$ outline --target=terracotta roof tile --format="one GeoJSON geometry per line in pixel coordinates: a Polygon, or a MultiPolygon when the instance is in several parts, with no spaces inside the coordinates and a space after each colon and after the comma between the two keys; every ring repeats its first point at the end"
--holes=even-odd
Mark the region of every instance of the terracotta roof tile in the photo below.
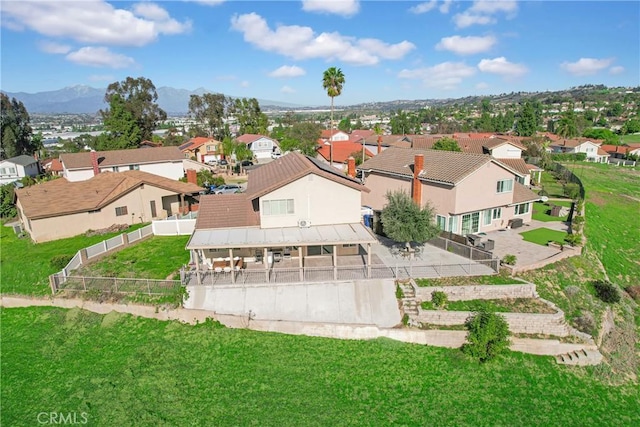
{"type": "Polygon", "coordinates": [[[184,183],[141,171],[127,171],[117,173],[107,172],[101,173],[88,180],[74,182],[70,182],[63,178],[58,179],[16,190],[16,194],[23,208],[25,215],[31,219],[37,219],[99,209],[115,200],[140,185],[145,184],[165,189],[176,193],[191,194],[198,193],[202,188],[190,183],[184,183]]]}
{"type": "Polygon", "coordinates": [[[268,136],[257,134],[243,134],[243,135],[236,137],[236,141],[241,142],[247,144],[249,144],[261,138],[266,138],[272,140],[274,139],[268,136]]]}
{"type": "MultiPolygon", "coordinates": [[[[108,167],[134,164],[155,163],[171,161],[183,161],[183,156],[178,147],[171,146],[166,147],[142,148],[123,150],[101,151],[96,152],[98,158],[98,162],[101,167],[108,167]]],[[[60,155],[60,160],[67,169],[83,169],[92,167],[91,160],[91,152],[82,152],[80,153],[64,153],[60,155]]]]}
{"type": "Polygon", "coordinates": [[[514,182],[513,200],[512,204],[519,204],[527,202],[538,201],[541,197],[523,185],[517,182],[514,182]]]}
{"type": "Polygon", "coordinates": [[[425,150],[391,147],[360,165],[357,169],[375,171],[409,177],[413,177],[413,165],[416,154],[424,154],[424,172],[420,175],[421,179],[455,185],[464,178],[488,162],[492,161],[492,157],[488,155],[456,152],[435,150],[425,150]]]}
{"type": "MultiPolygon", "coordinates": [[[[354,153],[358,153],[361,157],[362,149],[362,145],[358,143],[350,141],[333,141],[333,162],[346,163],[349,156],[354,153]]],[[[331,145],[322,143],[317,151],[320,156],[329,161],[331,154],[331,145]]],[[[365,156],[373,157],[373,154],[365,148],[365,156]]]]}
{"type": "Polygon", "coordinates": [[[228,228],[260,226],[260,221],[259,212],[254,211],[251,198],[245,193],[239,193],[237,194],[217,194],[201,196],[200,201],[198,217],[196,221],[195,229],[205,229],[228,228]]]}
{"type": "Polygon", "coordinates": [[[530,170],[527,166],[526,162],[521,158],[501,158],[496,160],[511,169],[522,175],[526,175],[530,174],[530,170]]]}

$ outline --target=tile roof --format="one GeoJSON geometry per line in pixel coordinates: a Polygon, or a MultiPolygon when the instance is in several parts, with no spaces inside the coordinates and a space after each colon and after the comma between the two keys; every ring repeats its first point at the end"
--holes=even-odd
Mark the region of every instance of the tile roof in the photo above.
{"type": "MultiPolygon", "coordinates": [[[[333,141],[333,162],[346,163],[349,156],[356,152],[360,157],[362,154],[362,144],[351,141],[333,141]]],[[[317,151],[319,155],[328,161],[331,155],[331,145],[322,143],[317,151]]],[[[365,148],[365,156],[372,157],[374,156],[369,150],[365,148]]]]}
{"type": "Polygon", "coordinates": [[[198,216],[195,227],[197,229],[207,229],[228,228],[260,226],[260,221],[259,212],[254,211],[251,198],[245,193],[240,193],[236,194],[216,194],[201,196],[198,216]]]}
{"type": "Polygon", "coordinates": [[[564,139],[555,141],[550,144],[551,147],[567,147],[574,148],[579,146],[586,142],[589,142],[599,147],[602,143],[602,141],[593,139],[577,138],[572,139],[564,139]]]}
{"type": "Polygon", "coordinates": [[[374,135],[376,135],[374,130],[370,130],[360,129],[352,130],[352,131],[350,135],[350,139],[353,140],[359,139],[363,137],[365,138],[374,135]]]}
{"type": "Polygon", "coordinates": [[[273,139],[268,136],[257,134],[243,134],[243,135],[236,137],[236,141],[241,142],[247,144],[249,144],[261,138],[265,138],[274,141],[273,139]]]}
{"type": "Polygon", "coordinates": [[[415,154],[424,154],[424,171],[420,174],[420,179],[455,185],[463,179],[485,164],[494,160],[490,155],[435,150],[426,150],[391,147],[360,165],[357,169],[368,171],[375,171],[409,177],[413,177],[413,167],[415,154]]]}
{"type": "Polygon", "coordinates": [[[514,171],[521,175],[530,175],[530,170],[527,166],[526,162],[521,158],[500,158],[495,160],[499,161],[498,162],[503,164],[514,171]]]}
{"type": "Polygon", "coordinates": [[[338,129],[331,130],[323,129],[321,132],[321,138],[323,138],[327,139],[337,134],[344,134],[348,136],[349,135],[345,132],[338,129]]]}
{"type": "Polygon", "coordinates": [[[35,163],[37,163],[37,161],[34,157],[26,155],[20,155],[4,160],[18,165],[25,166],[35,163]]]}
{"type": "MultiPolygon", "coordinates": [[[[99,166],[104,167],[117,166],[135,164],[155,163],[179,161],[183,161],[183,156],[178,147],[174,146],[166,146],[168,147],[142,148],[122,150],[102,151],[96,152],[98,159],[99,166]]],[[[64,153],[60,155],[60,160],[67,169],[81,169],[92,168],[91,157],[91,152],[82,152],[80,153],[64,153]]]]}
{"type": "Polygon", "coordinates": [[[525,186],[517,182],[514,182],[513,200],[512,204],[519,204],[527,202],[538,201],[541,197],[535,193],[525,186]]]}
{"type": "Polygon", "coordinates": [[[61,178],[24,188],[16,190],[16,194],[23,208],[25,215],[31,219],[37,219],[95,210],[112,202],[140,185],[144,184],[165,189],[176,193],[191,194],[197,193],[203,188],[191,183],[184,183],[141,171],[134,170],[116,173],[108,172],[101,173],[88,180],[83,181],[71,182],[61,178]]]}
{"type": "MultiPolygon", "coordinates": [[[[411,140],[409,136],[405,135],[381,135],[381,145],[385,147],[389,147],[393,146],[407,148],[411,147],[411,140]]],[[[364,138],[366,145],[377,145],[379,135],[372,135],[364,138]]]]}
{"type": "Polygon", "coordinates": [[[299,153],[291,152],[272,161],[250,172],[248,182],[246,193],[252,199],[262,196],[283,186],[309,174],[315,174],[355,189],[368,192],[369,190],[354,179],[347,176],[341,171],[331,166],[325,165],[314,159],[299,153]]]}
{"type": "Polygon", "coordinates": [[[58,172],[62,172],[63,170],[62,165],[59,159],[53,158],[52,159],[48,159],[42,162],[42,165],[45,170],[49,171],[58,172]]]}

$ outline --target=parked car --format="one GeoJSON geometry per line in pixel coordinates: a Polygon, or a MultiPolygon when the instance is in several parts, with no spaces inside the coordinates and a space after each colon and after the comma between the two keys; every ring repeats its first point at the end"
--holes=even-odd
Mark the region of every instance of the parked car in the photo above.
{"type": "Polygon", "coordinates": [[[277,152],[272,152],[271,154],[271,158],[274,159],[280,158],[281,157],[281,153],[277,152]]]}
{"type": "Polygon", "coordinates": [[[244,160],[239,164],[243,167],[252,166],[255,164],[252,161],[248,160],[244,160]]]}
{"type": "Polygon", "coordinates": [[[234,193],[238,193],[242,191],[242,187],[238,185],[234,184],[225,184],[214,189],[214,194],[223,194],[234,193]]]}
{"type": "Polygon", "coordinates": [[[218,161],[214,159],[215,160],[210,160],[206,162],[207,165],[214,166],[218,165],[218,161]]]}
{"type": "Polygon", "coordinates": [[[224,159],[222,159],[218,161],[218,165],[221,166],[226,166],[228,165],[228,161],[224,159]]]}

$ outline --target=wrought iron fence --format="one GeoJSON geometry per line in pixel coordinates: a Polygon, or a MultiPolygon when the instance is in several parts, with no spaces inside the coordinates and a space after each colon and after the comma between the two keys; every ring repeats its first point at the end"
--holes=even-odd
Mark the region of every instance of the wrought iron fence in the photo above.
{"type": "Polygon", "coordinates": [[[50,276],[53,293],[63,290],[75,291],[82,292],[97,291],[105,293],[130,294],[161,295],[166,295],[174,292],[180,287],[181,283],[179,280],[166,280],[150,279],[107,277],[64,276],[63,276],[59,273],[50,276]]]}

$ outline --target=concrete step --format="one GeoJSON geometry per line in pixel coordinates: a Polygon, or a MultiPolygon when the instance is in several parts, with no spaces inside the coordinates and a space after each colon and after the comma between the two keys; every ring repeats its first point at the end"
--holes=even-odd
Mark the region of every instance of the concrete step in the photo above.
{"type": "Polygon", "coordinates": [[[597,350],[593,349],[582,349],[556,356],[557,363],[562,364],[578,366],[596,365],[602,362],[602,357],[601,353],[597,350]]]}

